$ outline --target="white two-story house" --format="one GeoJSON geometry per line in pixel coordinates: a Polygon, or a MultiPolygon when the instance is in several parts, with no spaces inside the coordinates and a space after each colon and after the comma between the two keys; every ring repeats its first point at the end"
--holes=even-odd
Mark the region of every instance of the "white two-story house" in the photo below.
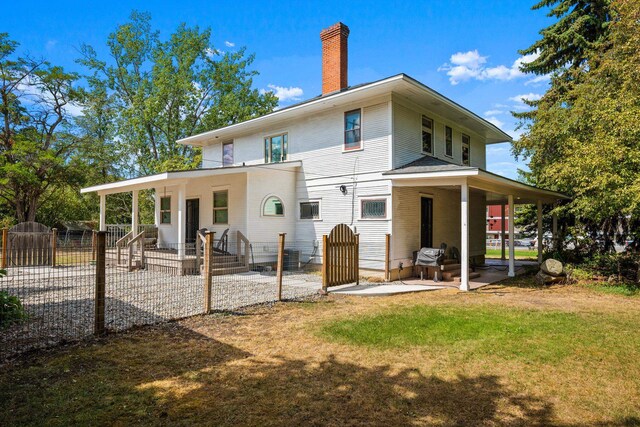
{"type": "MultiPolygon", "coordinates": [[[[226,229],[241,231],[252,242],[274,242],[279,232],[287,233],[287,241],[315,245],[339,223],[346,223],[361,235],[361,268],[383,271],[385,267],[385,235],[390,233],[389,267],[396,278],[398,266],[411,267],[413,252],[423,247],[439,247],[442,242],[459,249],[462,268],[461,289],[468,289],[468,268],[471,263],[483,263],[485,254],[486,204],[493,204],[538,204],[540,218],[541,206],[564,197],[560,194],[529,186],[486,171],[486,145],[511,141],[509,136],[489,122],[405,74],[400,74],[371,83],[347,86],[347,27],[339,23],[321,32],[323,93],[319,96],[257,118],[183,139],[178,143],[202,147],[203,158],[201,170],[170,172],[86,188],[82,192],[97,192],[101,197],[101,229],[105,229],[105,195],[129,190],[134,193],[133,226],[137,225],[137,192],[142,189],[155,189],[159,245],[183,244],[194,240],[196,230],[206,227],[219,235],[226,229]]],[[[510,274],[514,273],[513,248],[510,244],[510,274]]],[[[314,262],[322,262],[318,254],[314,262]]]]}

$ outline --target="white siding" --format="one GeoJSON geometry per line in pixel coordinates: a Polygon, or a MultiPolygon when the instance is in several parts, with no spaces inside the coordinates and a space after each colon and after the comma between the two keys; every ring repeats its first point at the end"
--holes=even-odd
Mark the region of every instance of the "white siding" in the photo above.
{"type": "Polygon", "coordinates": [[[423,157],[421,139],[422,131],[421,116],[425,115],[434,121],[434,156],[449,162],[462,164],[462,154],[461,141],[463,133],[470,136],[471,140],[470,155],[470,165],[475,167],[486,168],[484,139],[476,133],[425,109],[403,103],[401,100],[394,98],[393,105],[393,145],[393,168],[401,166],[423,157]],[[445,126],[451,127],[453,131],[453,157],[445,156],[445,126]]]}

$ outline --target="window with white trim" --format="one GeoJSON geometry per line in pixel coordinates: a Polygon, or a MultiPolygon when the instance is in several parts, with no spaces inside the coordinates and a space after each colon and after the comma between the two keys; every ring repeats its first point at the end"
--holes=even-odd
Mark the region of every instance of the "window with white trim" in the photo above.
{"type": "Polygon", "coordinates": [[[299,206],[300,208],[300,219],[304,219],[315,220],[320,219],[320,201],[306,201],[304,202],[300,202],[299,206]]]}
{"type": "Polygon", "coordinates": [[[223,191],[217,191],[213,192],[213,224],[228,224],[228,189],[223,191]]]}
{"type": "Polygon", "coordinates": [[[160,198],[160,224],[171,224],[171,196],[165,196],[160,198]]]}
{"type": "Polygon", "coordinates": [[[278,197],[274,196],[269,196],[265,201],[263,205],[263,213],[262,211],[263,216],[284,216],[284,206],[282,202],[278,197]]]}
{"type": "Polygon", "coordinates": [[[423,115],[422,118],[422,153],[427,154],[433,154],[433,120],[423,115]]]}
{"type": "Polygon", "coordinates": [[[445,126],[445,155],[451,157],[453,157],[453,132],[451,127],[447,126],[445,126]]]}
{"type": "Polygon", "coordinates": [[[470,138],[468,135],[462,134],[462,164],[468,166],[470,163],[470,138]]]}
{"type": "Polygon", "coordinates": [[[387,200],[384,198],[380,199],[366,199],[361,201],[361,218],[366,219],[382,219],[386,218],[386,204],[387,200]]]}
{"type": "Polygon", "coordinates": [[[265,163],[276,163],[281,162],[287,160],[288,142],[288,136],[286,133],[278,135],[264,138],[264,149],[265,163]]]}
{"type": "Polygon", "coordinates": [[[360,149],[362,147],[361,140],[361,109],[349,111],[344,113],[344,151],[360,149]]]}

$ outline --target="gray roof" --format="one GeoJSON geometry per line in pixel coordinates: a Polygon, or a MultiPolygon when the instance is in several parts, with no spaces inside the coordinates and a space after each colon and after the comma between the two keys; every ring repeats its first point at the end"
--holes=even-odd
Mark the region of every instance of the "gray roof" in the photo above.
{"type": "Polygon", "coordinates": [[[433,172],[458,171],[477,170],[477,168],[455,164],[428,155],[421,158],[384,173],[383,175],[389,175],[433,172]]]}

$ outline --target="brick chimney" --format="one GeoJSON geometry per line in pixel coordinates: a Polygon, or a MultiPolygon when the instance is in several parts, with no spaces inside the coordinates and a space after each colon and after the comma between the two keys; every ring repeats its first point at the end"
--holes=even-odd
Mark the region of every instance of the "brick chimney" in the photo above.
{"type": "Polygon", "coordinates": [[[349,33],[349,28],[341,22],[339,22],[321,31],[320,36],[322,43],[322,93],[323,95],[346,88],[348,85],[347,73],[348,69],[348,54],[347,41],[349,33]]]}

